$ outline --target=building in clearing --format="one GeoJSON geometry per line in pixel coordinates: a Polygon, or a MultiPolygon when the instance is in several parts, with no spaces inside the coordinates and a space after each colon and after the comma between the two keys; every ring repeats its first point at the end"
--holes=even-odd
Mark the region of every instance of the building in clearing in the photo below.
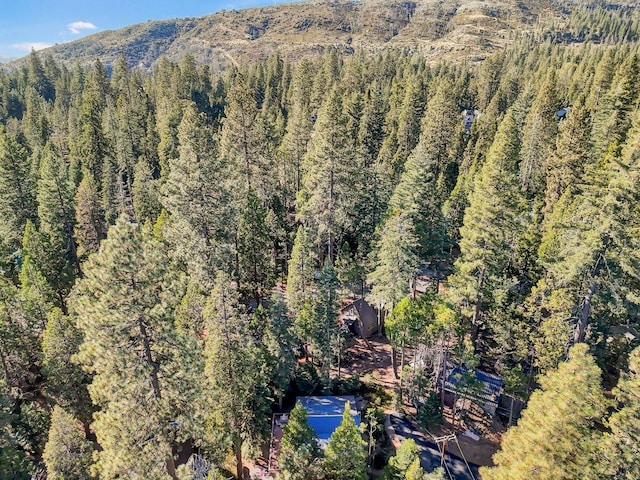
{"type": "Polygon", "coordinates": [[[329,439],[333,433],[341,423],[346,403],[349,402],[351,413],[357,426],[360,424],[360,417],[356,407],[356,401],[354,396],[313,396],[297,397],[297,401],[304,407],[308,415],[308,422],[318,437],[321,445],[325,447],[329,439]]]}
{"type": "Polygon", "coordinates": [[[378,332],[378,321],[376,311],[365,299],[361,298],[341,309],[340,316],[341,322],[354,334],[366,339],[378,332]]]}

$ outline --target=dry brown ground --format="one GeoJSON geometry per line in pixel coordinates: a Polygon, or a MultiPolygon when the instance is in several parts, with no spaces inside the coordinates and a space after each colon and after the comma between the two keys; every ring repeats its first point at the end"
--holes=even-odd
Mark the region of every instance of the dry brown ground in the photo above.
{"type": "MultiPolygon", "coordinates": [[[[386,390],[391,395],[397,382],[393,372],[391,357],[391,348],[387,339],[378,335],[366,341],[360,338],[352,338],[348,343],[341,373],[342,378],[357,374],[361,378],[369,379],[386,390]]],[[[463,435],[461,431],[452,424],[449,411],[445,408],[445,420],[442,426],[433,432],[434,435],[441,435],[454,432],[458,433],[458,441],[468,461],[478,465],[487,466],[493,465],[492,456],[499,448],[501,434],[504,428],[498,421],[494,422],[493,431],[476,441],[463,435]]],[[[415,415],[415,411],[411,405],[406,404],[402,407],[409,416],[415,415]]],[[[458,448],[453,442],[448,447],[455,455],[462,456],[458,448]]],[[[411,362],[411,355],[406,355],[405,363],[411,362]]],[[[337,376],[337,369],[332,370],[332,376],[337,376]]],[[[386,413],[390,413],[391,408],[386,408],[386,413]]]]}

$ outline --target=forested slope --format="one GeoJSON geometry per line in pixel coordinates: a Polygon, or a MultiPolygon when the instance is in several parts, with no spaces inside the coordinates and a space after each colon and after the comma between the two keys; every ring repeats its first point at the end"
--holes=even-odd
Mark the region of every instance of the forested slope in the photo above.
{"type": "Polygon", "coordinates": [[[342,0],[338,1],[312,0],[241,10],[221,11],[207,16],[146,22],[117,30],[101,32],[78,40],[53,46],[44,52],[69,67],[78,62],[86,67],[98,58],[109,70],[120,56],[124,56],[131,66],[152,67],[162,56],[177,63],[185,53],[191,54],[198,63],[206,63],[216,72],[232,64],[261,59],[277,50],[287,59],[296,60],[321,53],[327,48],[335,47],[348,56],[359,48],[371,54],[390,48],[407,48],[433,60],[482,60],[490,54],[509,46],[523,36],[538,39],[550,37],[565,43],[580,43],[587,41],[614,43],[621,38],[634,39],[637,35],[637,4],[628,0],[618,0],[606,3],[595,1],[545,0],[527,1],[501,0],[466,1],[444,0],[342,0]],[[624,21],[612,23],[612,15],[624,21]],[[595,16],[593,9],[596,5],[600,6],[595,16]]]}
{"type": "MultiPolygon", "coordinates": [[[[289,391],[327,391],[336,383],[329,378],[343,345],[337,323],[339,289],[365,289],[368,299],[388,315],[387,334],[396,349],[449,345],[451,358],[502,374],[510,392],[531,399],[531,412],[505,437],[505,453],[485,478],[534,478],[531,472],[550,471],[548,478],[634,478],[638,471],[638,386],[637,313],[640,300],[640,169],[640,58],[634,32],[625,30],[626,16],[595,8],[585,22],[608,18],[612,43],[559,43],[525,38],[476,66],[428,62],[423,55],[402,50],[344,56],[334,48],[317,57],[293,62],[278,54],[216,75],[187,55],[178,64],[162,58],[149,74],[117,60],[109,77],[102,63],[71,68],[33,52],[24,68],[0,75],[0,430],[0,478],[25,478],[46,467],[50,478],[188,478],[186,460],[194,450],[218,467],[231,452],[240,474],[244,456],[254,456],[266,438],[270,408],[289,391]],[[441,286],[416,299],[406,295],[425,266],[441,286]],[[535,437],[537,412],[547,411],[549,438],[535,437]],[[463,122],[464,109],[478,111],[468,131],[463,122]],[[273,294],[275,285],[286,285],[286,296],[273,294]],[[616,401],[604,399],[603,390],[613,391],[616,401]]],[[[408,381],[400,395],[422,402],[430,389],[408,381]]],[[[339,461],[329,455],[323,464],[299,457],[341,479],[339,461]]]]}

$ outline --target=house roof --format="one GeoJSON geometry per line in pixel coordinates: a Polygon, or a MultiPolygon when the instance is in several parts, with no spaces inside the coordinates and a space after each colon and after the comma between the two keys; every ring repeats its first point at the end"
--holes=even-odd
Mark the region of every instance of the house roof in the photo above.
{"type": "Polygon", "coordinates": [[[326,443],[337,427],[341,424],[346,401],[350,403],[351,413],[357,426],[360,424],[360,417],[355,407],[356,401],[354,396],[308,396],[306,397],[297,397],[297,401],[304,407],[308,415],[308,422],[315,432],[322,444],[326,443]]]}
{"type": "MultiPolygon", "coordinates": [[[[480,390],[477,395],[484,401],[497,404],[504,384],[503,380],[499,376],[491,374],[481,370],[474,369],[475,378],[480,384],[480,390]]],[[[468,370],[466,367],[458,365],[454,366],[450,364],[447,367],[447,373],[445,387],[446,390],[453,391],[457,390],[457,385],[462,375],[466,374],[468,370]]]]}
{"type": "Polygon", "coordinates": [[[349,325],[357,319],[362,323],[363,331],[361,334],[366,338],[376,331],[378,327],[377,316],[375,309],[363,298],[361,298],[347,305],[341,309],[341,318],[345,324],[349,325]]]}

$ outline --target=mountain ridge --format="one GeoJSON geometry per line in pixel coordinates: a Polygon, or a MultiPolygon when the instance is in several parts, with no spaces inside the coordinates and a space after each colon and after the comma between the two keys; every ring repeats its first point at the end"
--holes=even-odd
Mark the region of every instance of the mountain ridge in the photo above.
{"type": "MultiPolygon", "coordinates": [[[[188,52],[199,62],[208,64],[216,71],[223,70],[230,64],[266,56],[276,50],[289,57],[297,58],[321,52],[328,47],[335,47],[347,54],[359,49],[372,52],[393,48],[411,48],[430,58],[481,60],[492,53],[507,46],[521,35],[540,34],[547,29],[562,29],[570,20],[572,11],[584,6],[597,5],[602,2],[576,2],[545,0],[528,2],[509,0],[475,0],[463,2],[452,0],[376,0],[344,1],[313,0],[239,10],[223,10],[206,16],[167,20],[153,20],[119,29],[100,32],[72,42],[56,45],[42,51],[60,62],[88,64],[99,58],[107,67],[123,54],[131,66],[150,68],[163,56],[176,62],[188,52]]],[[[626,8],[635,15],[637,4],[620,1],[607,4],[611,9],[626,8]]]]}

